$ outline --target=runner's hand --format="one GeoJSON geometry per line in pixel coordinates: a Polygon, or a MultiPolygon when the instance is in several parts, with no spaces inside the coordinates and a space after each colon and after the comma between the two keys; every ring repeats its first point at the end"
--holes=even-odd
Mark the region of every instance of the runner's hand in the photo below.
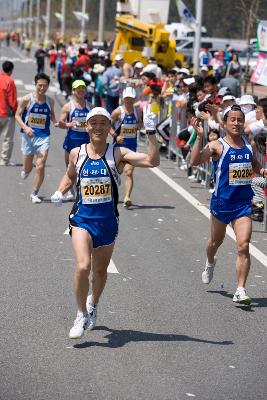
{"type": "Polygon", "coordinates": [[[57,206],[61,206],[63,201],[63,195],[60,191],[56,191],[51,197],[51,203],[53,203],[57,206]]]}
{"type": "Polygon", "coordinates": [[[27,126],[24,130],[24,131],[26,134],[27,135],[30,137],[33,137],[33,129],[31,127],[27,126]]]}
{"type": "Polygon", "coordinates": [[[122,135],[118,135],[118,137],[117,135],[115,140],[117,144],[122,144],[124,141],[124,137],[122,135]]]}
{"type": "Polygon", "coordinates": [[[196,132],[198,137],[201,138],[202,138],[204,134],[204,130],[203,127],[202,122],[197,119],[198,118],[192,117],[191,121],[192,125],[194,128],[196,132]]]}
{"type": "Polygon", "coordinates": [[[149,104],[143,108],[143,121],[145,129],[149,131],[156,131],[157,117],[151,110],[151,105],[149,104]]]}

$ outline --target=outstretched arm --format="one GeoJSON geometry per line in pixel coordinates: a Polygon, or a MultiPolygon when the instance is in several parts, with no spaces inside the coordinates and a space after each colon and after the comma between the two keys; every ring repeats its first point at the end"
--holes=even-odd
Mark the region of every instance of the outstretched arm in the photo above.
{"type": "Polygon", "coordinates": [[[142,153],[130,151],[129,149],[122,147],[117,149],[117,166],[120,162],[123,163],[128,163],[136,167],[155,167],[160,164],[160,160],[159,149],[156,137],[155,138],[157,118],[153,112],[151,112],[151,106],[149,105],[143,109],[143,120],[147,135],[148,135],[148,149],[147,153],[142,153]]]}

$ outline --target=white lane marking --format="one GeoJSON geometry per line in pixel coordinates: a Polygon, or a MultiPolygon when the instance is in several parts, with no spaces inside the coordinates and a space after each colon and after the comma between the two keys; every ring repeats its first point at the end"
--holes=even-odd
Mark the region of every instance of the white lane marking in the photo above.
{"type": "MultiPolygon", "coordinates": [[[[209,210],[205,207],[199,207],[199,201],[182,187],[170,178],[163,172],[157,167],[149,169],[150,170],[180,195],[200,212],[209,219],[210,218],[210,214],[209,210]]],[[[267,255],[266,255],[254,246],[255,245],[250,244],[250,254],[254,256],[266,269],[267,267],[267,255]]],[[[225,233],[235,241],[236,241],[234,231],[228,225],[225,233]]]]}
{"type": "Polygon", "coordinates": [[[231,365],[230,364],[229,368],[233,369],[237,368],[235,366],[231,365]]]}
{"type": "Polygon", "coordinates": [[[116,267],[113,261],[111,260],[110,259],[110,263],[107,270],[108,273],[114,273],[119,274],[119,272],[116,267]]]}
{"type": "Polygon", "coordinates": [[[15,80],[15,85],[23,85],[23,81],[19,79],[15,79],[14,82],[15,80]]]}
{"type": "Polygon", "coordinates": [[[195,397],[195,395],[191,393],[187,393],[185,394],[189,397],[195,397]]]}

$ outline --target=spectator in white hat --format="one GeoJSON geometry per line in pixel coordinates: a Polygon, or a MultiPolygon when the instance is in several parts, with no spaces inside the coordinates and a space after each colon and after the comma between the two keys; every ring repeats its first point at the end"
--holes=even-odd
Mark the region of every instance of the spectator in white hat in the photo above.
{"type": "Polygon", "coordinates": [[[254,100],[253,96],[249,95],[242,95],[240,99],[239,104],[243,113],[245,114],[245,119],[246,123],[248,121],[256,120],[256,108],[257,106],[254,100]]]}
{"type": "Polygon", "coordinates": [[[125,80],[129,80],[133,75],[133,69],[131,65],[126,62],[121,54],[117,54],[115,57],[114,61],[118,68],[120,68],[122,72],[122,79],[125,80]]]}

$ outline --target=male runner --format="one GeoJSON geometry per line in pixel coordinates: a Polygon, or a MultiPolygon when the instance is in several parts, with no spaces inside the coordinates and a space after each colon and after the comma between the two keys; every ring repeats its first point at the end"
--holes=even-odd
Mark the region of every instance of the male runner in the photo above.
{"type": "MultiPolygon", "coordinates": [[[[123,105],[115,109],[112,113],[112,124],[114,128],[116,135],[114,138],[115,146],[122,146],[136,152],[137,148],[137,133],[141,126],[140,116],[134,107],[136,96],[135,90],[131,87],[126,87],[123,92],[123,105]]],[[[133,187],[133,176],[134,166],[130,164],[125,164],[124,168],[125,178],[125,191],[124,206],[128,208],[132,205],[131,199],[131,195],[133,187]]]]}
{"type": "Polygon", "coordinates": [[[58,189],[51,198],[52,203],[62,203],[63,194],[67,192],[77,179],[77,199],[69,217],[73,248],[76,261],[76,268],[74,280],[75,291],[78,310],[77,317],[69,333],[69,338],[76,339],[82,337],[86,328],[93,329],[96,323],[97,305],[107,279],[107,270],[112,254],[118,230],[118,186],[120,182],[120,178],[125,162],[137,167],[146,167],[150,168],[159,165],[160,160],[158,147],[155,132],[156,119],[149,106],[144,112],[144,124],[148,137],[148,154],[134,152],[125,147],[116,147],[112,144],[107,144],[107,138],[111,128],[111,116],[104,108],[98,107],[92,109],[87,116],[87,130],[90,136],[90,143],[74,149],[70,153],[68,168],[59,185],[58,189]],[[92,294],[88,296],[91,265],[93,274],[92,279],[92,294]]]}
{"type": "MultiPolygon", "coordinates": [[[[75,80],[72,84],[72,97],[69,102],[65,104],[62,108],[59,123],[59,127],[64,129],[68,129],[67,134],[64,141],[63,147],[65,151],[65,159],[66,167],[68,167],[69,160],[69,156],[70,152],[73,148],[78,147],[85,143],[89,143],[90,138],[87,132],[86,127],[86,117],[89,111],[90,111],[90,107],[88,103],[85,99],[86,91],[86,84],[81,80],[75,80]]],[[[66,195],[66,200],[72,200],[74,197],[74,193],[72,188],[66,195]]]]}
{"type": "Polygon", "coordinates": [[[54,100],[45,95],[50,83],[50,77],[43,73],[38,73],[34,79],[36,88],[34,92],[23,97],[18,107],[15,117],[21,128],[22,140],[23,168],[21,175],[22,179],[26,179],[30,173],[33,167],[33,159],[36,154],[36,170],[35,174],[32,194],[30,196],[32,203],[41,203],[41,199],[38,195],[39,190],[43,182],[45,174],[45,166],[50,145],[50,119],[54,122],[55,126],[58,126],[56,120],[54,108],[54,100]]]}
{"type": "Polygon", "coordinates": [[[203,134],[203,126],[195,119],[193,119],[193,125],[197,133],[197,138],[191,154],[191,165],[198,165],[206,162],[212,157],[214,168],[214,174],[215,190],[212,196],[210,205],[211,211],[211,236],[207,246],[207,259],[205,268],[202,274],[202,279],[203,283],[208,284],[211,282],[216,261],[215,255],[219,247],[223,242],[225,235],[227,224],[231,222],[234,231],[236,236],[237,248],[236,272],[237,274],[237,289],[233,297],[233,302],[250,305],[251,299],[247,294],[245,288],[246,281],[250,270],[250,260],[249,247],[252,231],[252,219],[251,221],[252,208],[251,201],[253,196],[253,192],[251,187],[252,179],[252,171],[267,178],[267,170],[262,168],[255,154],[255,148],[250,145],[243,134],[244,128],[245,116],[241,109],[238,105],[234,105],[225,109],[223,118],[224,126],[226,133],[225,137],[208,143],[205,148],[201,151],[201,142],[203,134]]]}

